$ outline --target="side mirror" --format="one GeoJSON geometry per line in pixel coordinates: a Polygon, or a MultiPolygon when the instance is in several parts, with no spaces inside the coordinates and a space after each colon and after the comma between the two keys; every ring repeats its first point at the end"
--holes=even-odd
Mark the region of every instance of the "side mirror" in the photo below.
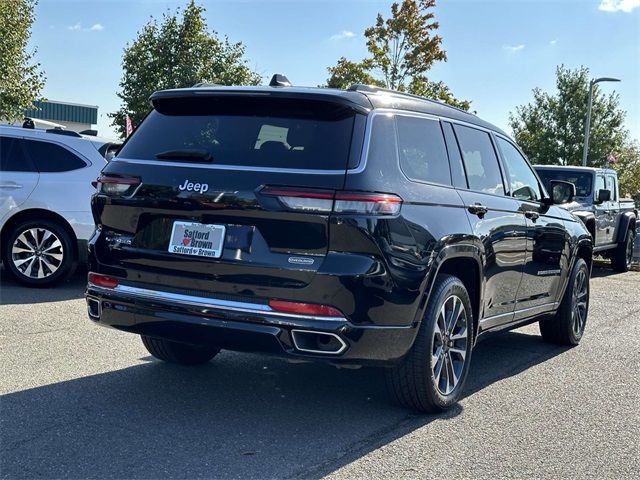
{"type": "Polygon", "coordinates": [[[558,180],[550,180],[551,190],[551,199],[553,204],[563,204],[572,202],[575,197],[576,193],[576,189],[574,183],[558,180]]]}
{"type": "Polygon", "coordinates": [[[601,189],[597,192],[596,203],[601,204],[601,203],[610,201],[611,197],[611,190],[601,189]]]}
{"type": "Polygon", "coordinates": [[[513,191],[512,196],[520,200],[533,200],[537,199],[538,195],[537,196],[535,192],[530,186],[526,185],[522,187],[513,191]]]}

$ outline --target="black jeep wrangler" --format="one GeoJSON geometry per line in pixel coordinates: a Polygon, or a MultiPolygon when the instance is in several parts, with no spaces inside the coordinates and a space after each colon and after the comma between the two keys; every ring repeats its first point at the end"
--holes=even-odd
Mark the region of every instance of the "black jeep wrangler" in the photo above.
{"type": "MultiPolygon", "coordinates": [[[[92,203],[97,229],[90,243],[90,269],[86,294],[89,316],[95,323],[138,334],[151,354],[165,361],[187,364],[206,363],[222,349],[272,353],[301,359],[385,366],[388,383],[402,405],[424,411],[444,410],[460,398],[477,338],[485,332],[539,322],[544,340],[573,346],[581,340],[587,319],[592,251],[591,237],[582,223],[549,196],[520,150],[506,134],[471,114],[429,100],[382,89],[356,85],[346,91],[314,88],[274,87],[202,87],[155,92],[151,99],[153,109],[101,175],[92,203]]],[[[570,200],[575,186],[556,181],[556,199],[570,200]]]]}

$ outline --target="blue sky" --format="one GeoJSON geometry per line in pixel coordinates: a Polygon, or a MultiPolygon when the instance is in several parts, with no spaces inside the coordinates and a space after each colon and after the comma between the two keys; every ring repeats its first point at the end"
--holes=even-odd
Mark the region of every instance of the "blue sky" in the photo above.
{"type": "MultiPolygon", "coordinates": [[[[635,138],[640,139],[640,0],[495,0],[491,1],[439,0],[435,11],[449,62],[434,65],[429,77],[446,82],[457,97],[471,100],[478,115],[508,131],[508,115],[516,106],[531,101],[531,88],[553,89],[555,66],[562,63],[570,67],[588,66],[593,76],[621,77],[622,83],[601,85],[605,92],[616,91],[620,93],[622,107],[627,111],[627,127],[635,138]]],[[[209,0],[199,2],[206,7],[209,27],[245,44],[250,65],[268,79],[273,72],[284,73],[296,85],[319,85],[327,79],[326,67],[334,64],[341,55],[356,61],[367,55],[362,31],[373,23],[378,12],[388,15],[390,2],[374,0],[261,0],[209,0]]],[[[184,5],[187,1],[133,0],[39,0],[30,44],[37,47],[37,57],[48,77],[43,93],[47,99],[99,105],[98,129],[102,135],[114,135],[105,113],[117,110],[120,102],[116,94],[121,76],[121,56],[125,45],[135,39],[137,31],[153,16],[160,17],[163,12],[184,5]]]]}

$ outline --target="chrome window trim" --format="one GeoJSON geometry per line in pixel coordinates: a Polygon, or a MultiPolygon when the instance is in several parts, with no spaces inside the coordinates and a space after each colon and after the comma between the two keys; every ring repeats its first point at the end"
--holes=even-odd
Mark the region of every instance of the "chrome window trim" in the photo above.
{"type": "MultiPolygon", "coordinates": [[[[354,168],[346,170],[347,174],[360,174],[365,170],[367,163],[371,140],[372,123],[378,115],[400,115],[439,121],[442,120],[482,130],[490,134],[498,132],[476,124],[444,116],[393,108],[375,108],[368,113],[365,125],[364,144],[358,165],[354,168]]],[[[152,165],[191,168],[204,168],[216,170],[227,170],[261,172],[268,173],[326,175],[344,175],[345,170],[299,169],[270,167],[257,167],[238,165],[208,165],[152,160],[139,160],[115,156],[111,161],[135,164],[152,165]]]]}
{"type": "Polygon", "coordinates": [[[248,171],[254,172],[277,173],[304,174],[327,175],[344,175],[346,170],[331,170],[309,169],[298,169],[270,167],[256,167],[236,165],[212,165],[194,164],[190,163],[150,160],[143,160],[129,159],[115,156],[110,162],[120,162],[124,163],[163,166],[191,168],[219,170],[248,171]]]}
{"type": "Polygon", "coordinates": [[[142,288],[119,284],[113,289],[98,286],[89,282],[88,288],[96,292],[107,295],[112,294],[119,294],[129,298],[136,298],[146,300],[153,300],[178,305],[186,305],[195,307],[265,315],[282,318],[335,322],[347,322],[346,318],[342,317],[330,317],[294,314],[275,311],[267,305],[245,302],[233,301],[166,292],[142,288]]]}

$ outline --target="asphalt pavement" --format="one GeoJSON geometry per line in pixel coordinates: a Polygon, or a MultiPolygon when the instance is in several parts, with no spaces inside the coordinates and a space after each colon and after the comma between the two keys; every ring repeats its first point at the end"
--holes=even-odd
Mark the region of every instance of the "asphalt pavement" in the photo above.
{"type": "Polygon", "coordinates": [[[640,477],[640,272],[616,273],[596,267],[592,281],[591,307],[585,336],[579,347],[568,349],[542,343],[535,325],[483,339],[474,352],[465,397],[456,408],[441,416],[417,415],[391,404],[378,369],[339,369],[323,364],[292,364],[278,358],[223,352],[205,367],[181,367],[164,364],[150,357],[136,336],[95,326],[87,319],[83,295],[85,273],[79,272],[63,287],[43,290],[21,288],[0,271],[0,478],[17,478],[350,478],[636,478],[640,477]]]}

